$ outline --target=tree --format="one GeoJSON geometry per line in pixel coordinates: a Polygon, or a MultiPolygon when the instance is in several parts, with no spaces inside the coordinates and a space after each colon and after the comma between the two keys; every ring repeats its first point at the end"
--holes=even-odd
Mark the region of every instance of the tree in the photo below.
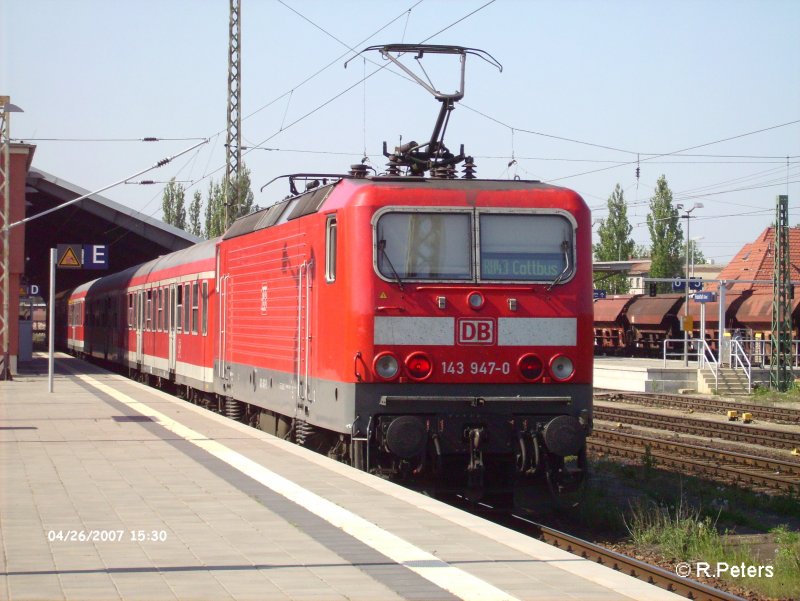
{"type": "MultiPolygon", "coordinates": [[[[626,203],[624,197],[624,193],[618,183],[608,199],[608,217],[600,222],[598,233],[600,241],[592,247],[595,257],[598,261],[618,261],[630,259],[634,252],[635,244],[630,236],[633,229],[628,220],[626,203]]],[[[596,286],[600,286],[616,294],[628,292],[630,287],[628,279],[624,274],[616,274],[609,277],[601,277],[595,280],[596,286]]]]}
{"type": "Polygon", "coordinates": [[[640,244],[636,244],[632,254],[632,258],[641,259],[649,259],[651,254],[649,249],[646,245],[640,244]]]}
{"type": "Polygon", "coordinates": [[[242,169],[239,176],[238,181],[235,181],[231,191],[229,203],[231,208],[229,222],[232,223],[235,219],[248,214],[252,211],[254,202],[254,195],[251,189],[250,170],[243,164],[242,169]]]}
{"type": "Polygon", "coordinates": [[[201,215],[202,193],[198,190],[196,190],[193,195],[193,199],[189,206],[188,213],[188,232],[199,237],[203,237],[201,221],[200,222],[201,215]]]}
{"type": "Polygon", "coordinates": [[[208,195],[205,213],[205,234],[208,239],[218,237],[224,233],[224,192],[221,184],[215,183],[213,180],[209,182],[208,195]]]}
{"type": "Polygon", "coordinates": [[[162,220],[166,223],[184,229],[186,225],[186,214],[184,201],[185,197],[185,191],[184,187],[172,178],[165,187],[162,198],[162,220]]]}
{"type": "MultiPolygon", "coordinates": [[[[708,263],[708,262],[701,250],[698,248],[696,240],[690,240],[689,245],[689,252],[690,264],[699,265],[708,263]]],[[[681,255],[681,260],[685,266],[686,258],[686,254],[685,243],[681,255]]]]}
{"type": "Polygon", "coordinates": [[[182,184],[176,184],[176,192],[174,202],[173,225],[181,229],[186,230],[186,218],[185,195],[185,190],[182,184]]]}
{"type": "MultiPolygon", "coordinates": [[[[683,232],[680,224],[678,210],[672,205],[672,193],[663,174],[657,181],[654,195],[650,200],[650,213],[647,217],[647,224],[651,241],[651,258],[650,277],[657,278],[672,278],[682,274],[684,265],[683,232]]],[[[660,283],[658,291],[665,292],[671,290],[670,283],[660,283]]]]}
{"type": "Polygon", "coordinates": [[[209,239],[223,234],[229,225],[238,218],[248,214],[259,207],[254,202],[254,195],[251,189],[250,171],[242,164],[242,171],[238,180],[228,188],[228,221],[226,225],[226,200],[225,196],[226,180],[217,183],[212,180],[209,184],[208,197],[205,214],[205,235],[209,239]]]}

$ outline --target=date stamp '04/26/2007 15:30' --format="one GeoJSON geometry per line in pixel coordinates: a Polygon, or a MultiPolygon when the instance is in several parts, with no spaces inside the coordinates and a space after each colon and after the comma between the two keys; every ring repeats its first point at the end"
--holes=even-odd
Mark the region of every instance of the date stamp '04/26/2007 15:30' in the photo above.
{"type": "Polygon", "coordinates": [[[135,530],[117,529],[102,529],[98,530],[48,530],[46,539],[50,542],[165,542],[168,538],[168,534],[166,530],[149,530],[139,529],[135,530]]]}

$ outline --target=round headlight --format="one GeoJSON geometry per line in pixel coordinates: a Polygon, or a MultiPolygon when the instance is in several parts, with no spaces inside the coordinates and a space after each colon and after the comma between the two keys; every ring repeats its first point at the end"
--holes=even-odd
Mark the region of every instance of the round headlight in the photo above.
{"type": "Polygon", "coordinates": [[[433,364],[430,358],[425,353],[419,352],[415,352],[408,356],[405,361],[409,376],[416,380],[421,380],[427,378],[432,372],[433,364]]]}
{"type": "Polygon", "coordinates": [[[558,355],[553,358],[550,364],[550,371],[552,375],[556,380],[563,381],[568,379],[574,374],[574,366],[572,360],[563,355],[558,355]]]}
{"type": "Polygon", "coordinates": [[[385,380],[390,380],[397,376],[399,369],[399,364],[397,358],[389,352],[379,354],[374,361],[374,371],[379,377],[385,380]]]}
{"type": "Polygon", "coordinates": [[[483,307],[484,303],[484,299],[483,295],[479,292],[473,292],[468,295],[468,304],[472,309],[477,310],[483,307]]]}
{"type": "Polygon", "coordinates": [[[526,354],[521,357],[518,362],[518,369],[523,378],[534,381],[541,377],[543,370],[543,364],[540,358],[532,354],[526,354]]]}

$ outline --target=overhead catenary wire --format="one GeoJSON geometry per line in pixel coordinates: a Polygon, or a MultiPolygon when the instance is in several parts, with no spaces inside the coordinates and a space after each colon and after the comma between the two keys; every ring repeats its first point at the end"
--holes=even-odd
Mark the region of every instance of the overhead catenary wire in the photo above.
{"type": "Polygon", "coordinates": [[[31,216],[4,226],[3,230],[9,230],[15,227],[34,220],[62,209],[94,195],[124,183],[124,182],[142,175],[154,169],[162,167],[168,164],[175,159],[191,151],[208,142],[208,138],[174,155],[167,157],[148,167],[122,179],[98,189],[56,206],[31,216]]]}
{"type": "Polygon", "coordinates": [[[67,137],[63,138],[51,137],[35,137],[13,138],[12,141],[18,143],[47,141],[52,142],[101,143],[155,142],[174,141],[195,141],[207,139],[202,137],[155,137],[150,136],[138,138],[75,138],[67,137]]]}
{"type": "MultiPolygon", "coordinates": [[[[368,79],[390,66],[392,63],[387,63],[380,66],[361,79],[350,85],[291,122],[282,129],[274,132],[262,140],[256,145],[250,148],[243,153],[243,157],[258,148],[284,131],[289,129],[314,114],[361,84],[368,79]]],[[[447,30],[483,9],[492,4],[495,0],[490,1],[453,22],[444,28],[424,39],[422,43],[429,41],[432,38],[447,30]]],[[[226,166],[223,164],[212,171],[196,182],[197,183],[219,171],[226,166]]],[[[343,55],[344,56],[353,51],[351,47],[341,42],[348,48],[348,52],[343,55]]],[[[418,5],[421,2],[417,2],[414,6],[418,5]]]]}

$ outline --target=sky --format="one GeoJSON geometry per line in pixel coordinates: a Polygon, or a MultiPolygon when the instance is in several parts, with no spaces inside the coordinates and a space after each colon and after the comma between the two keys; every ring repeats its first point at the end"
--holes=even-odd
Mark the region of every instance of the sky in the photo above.
{"type": "MultiPolygon", "coordinates": [[[[451,44],[486,50],[504,67],[502,71],[473,55],[467,59],[465,95],[452,114],[445,141],[452,151],[464,147],[476,160],[479,177],[534,179],[577,190],[592,209],[595,221],[607,216],[606,201],[617,183],[623,188],[636,243],[650,244],[645,219],[657,179],[664,174],[678,204],[704,204],[692,212],[690,236],[707,258],[723,264],[774,220],[777,194],[789,194],[790,224],[800,224],[800,3],[796,0],[594,1],[456,0],[241,0],[242,132],[256,203],[267,207],[289,193],[283,182],[258,190],[277,175],[300,172],[342,173],[365,156],[379,173],[385,166],[381,143],[429,139],[440,105],[429,92],[385,64],[378,53],[355,54],[367,46],[399,42],[451,44]]],[[[33,166],[92,191],[125,179],[208,138],[206,143],[131,181],[154,180],[154,185],[120,184],[102,194],[147,215],[160,218],[163,186],[171,177],[206,198],[209,184],[224,175],[228,47],[228,1],[220,0],[0,0],[0,92],[25,111],[11,118],[11,138],[37,144],[33,166]],[[141,142],[143,137],[158,137],[161,142],[141,142]]],[[[449,93],[457,88],[457,63],[432,55],[424,64],[436,88],[449,93]]]]}

